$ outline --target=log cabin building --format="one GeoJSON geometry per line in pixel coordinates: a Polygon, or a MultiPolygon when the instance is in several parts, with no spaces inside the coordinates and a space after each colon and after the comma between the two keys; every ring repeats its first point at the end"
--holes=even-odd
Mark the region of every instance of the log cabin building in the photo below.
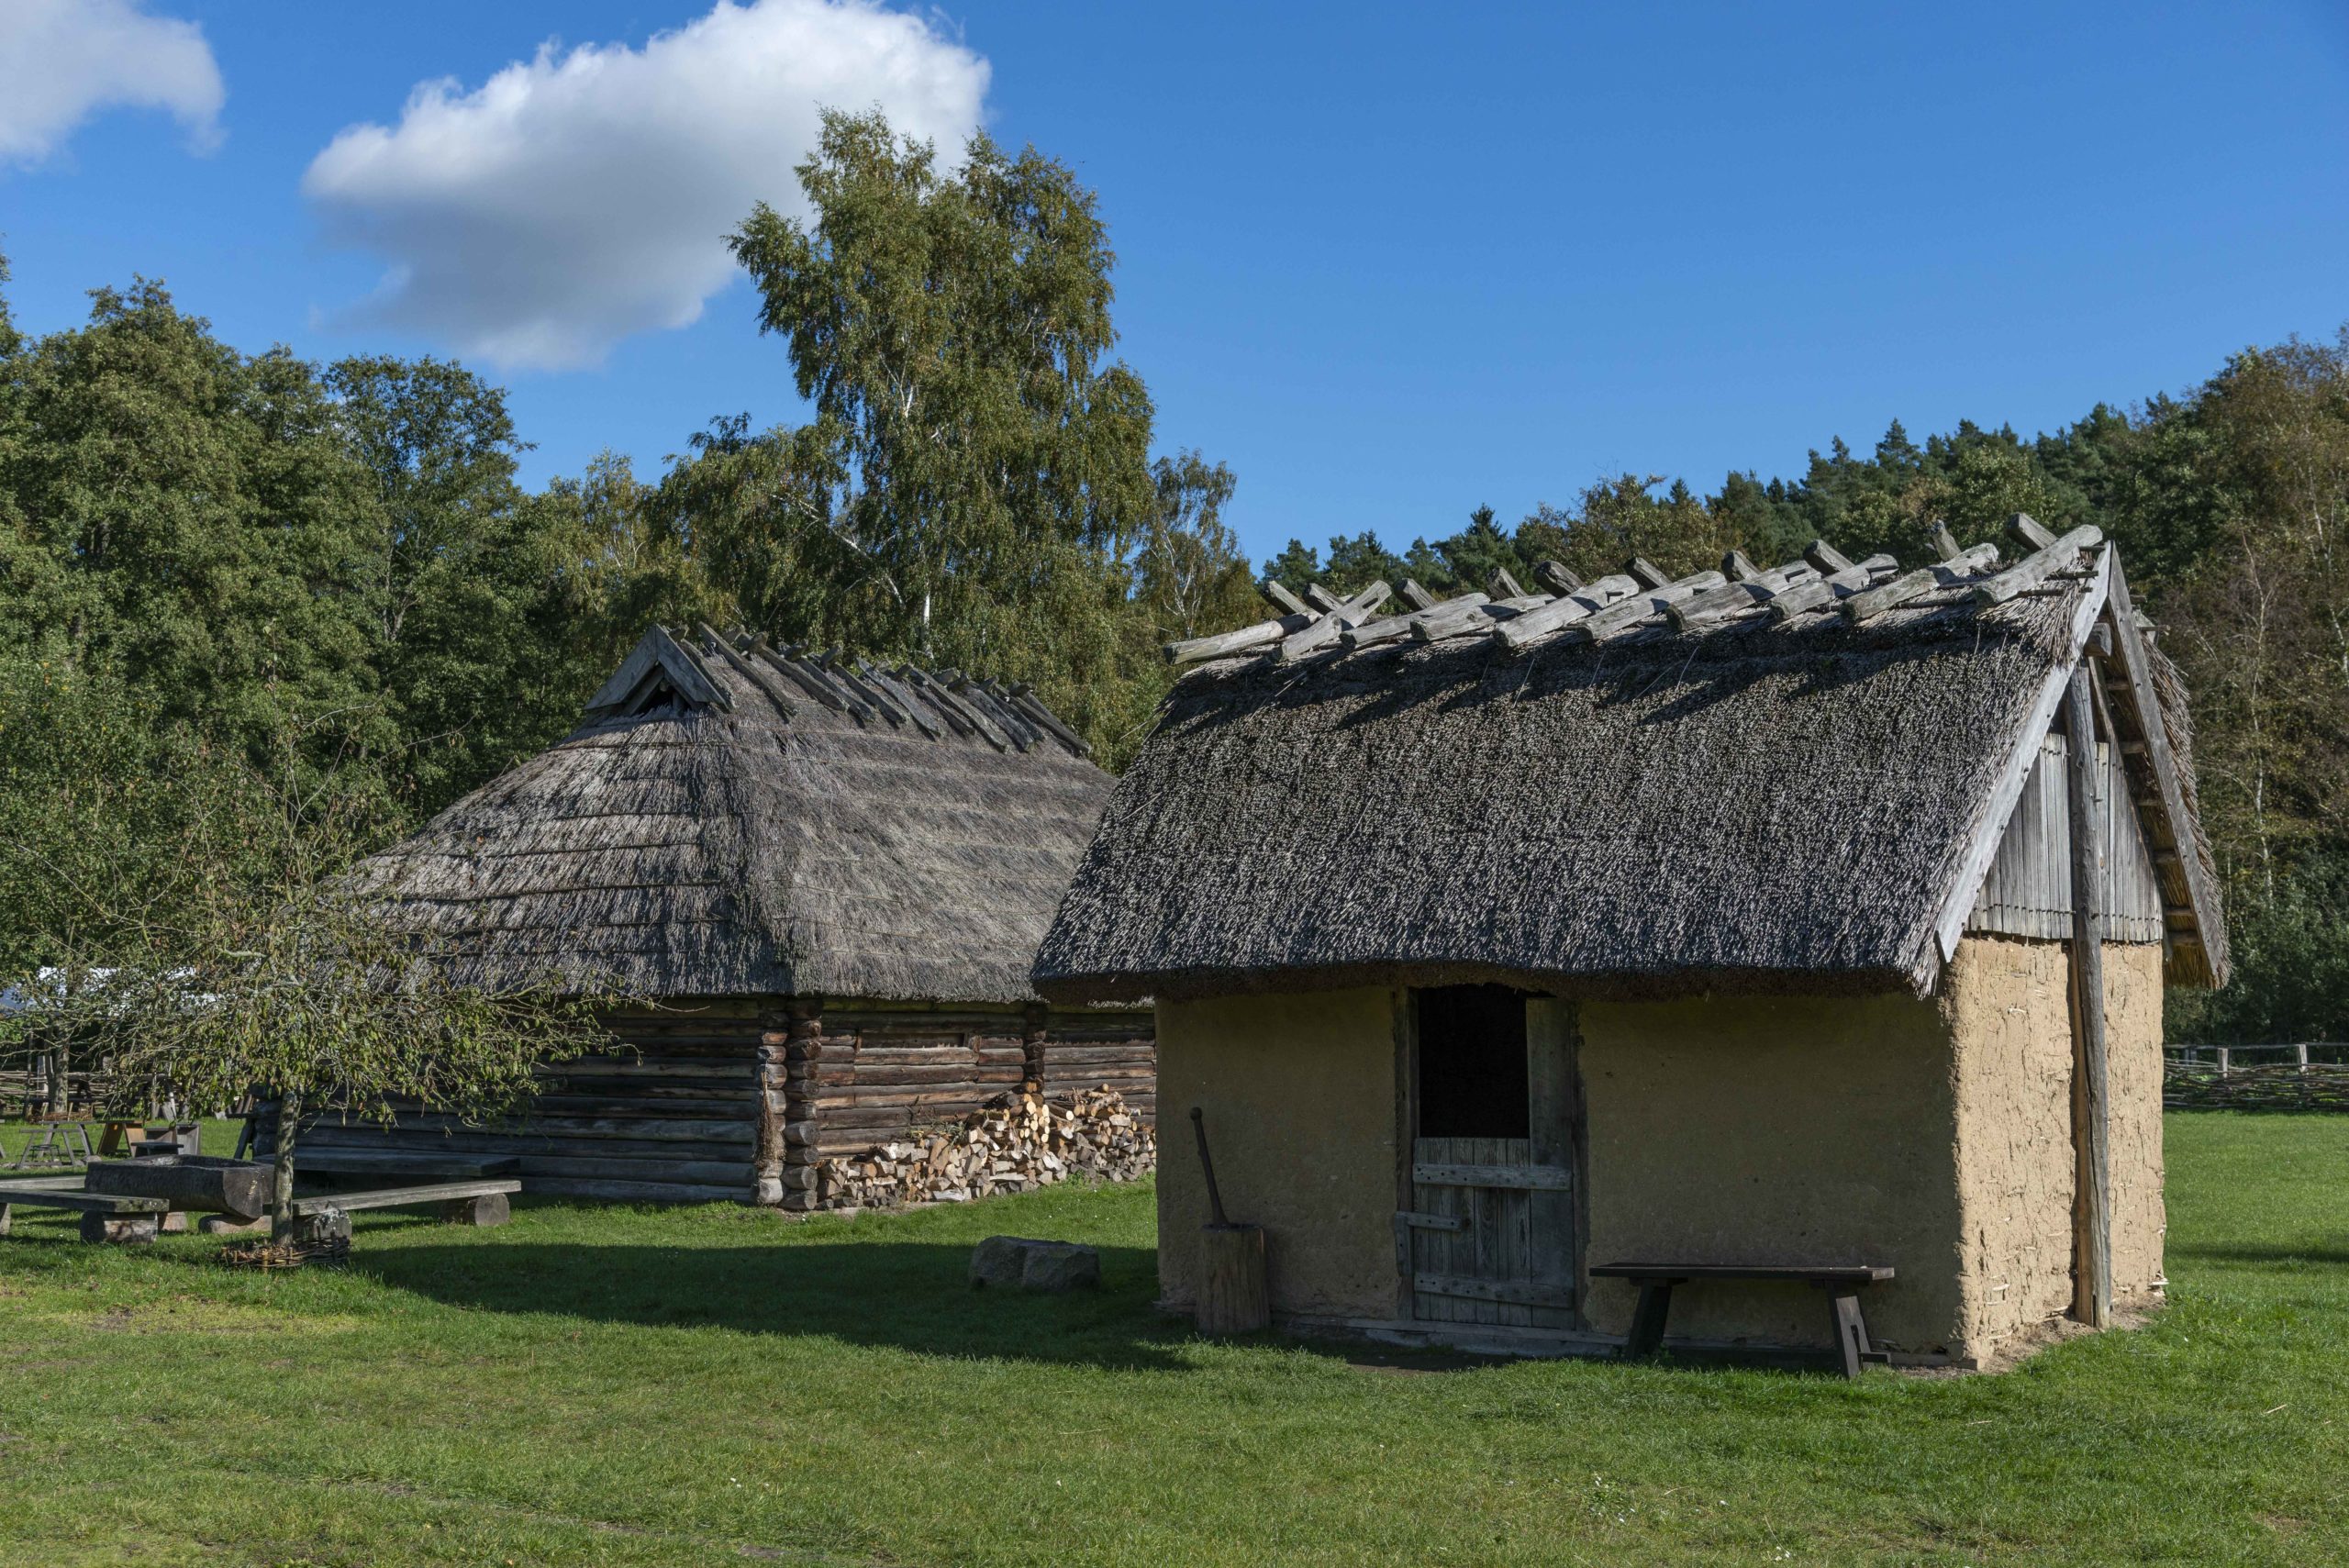
{"type": "Polygon", "coordinates": [[[472,982],[552,973],[632,1000],[605,1016],[612,1047],[551,1068],[528,1118],[490,1127],[411,1110],[390,1127],[327,1118],[306,1129],[296,1163],[323,1174],[516,1158],[529,1191],[618,1199],[751,1201],[796,1209],[818,1206],[817,1168],[1032,1083],[1048,1094],[1111,1085],[1146,1119],[1153,1108],[1153,1049],[1146,1009],[1047,1006],[1028,981],[1030,963],[1111,787],[1081,742],[1027,688],[768,645],[763,638],[651,629],[595,696],[574,733],[444,810],[415,836],[362,865],[360,884],[432,940],[434,958],[472,982]]]}
{"type": "MultiPolygon", "coordinates": [[[[1634,1333],[1636,1271],[1682,1279],[1671,1342],[1798,1352],[1843,1346],[1809,1284],[1702,1272],[1892,1270],[1865,1290],[1861,1346],[1909,1363],[1993,1365],[2039,1341],[2052,1320],[2151,1307],[2163,1290],[2162,1021],[2164,984],[2217,985],[2229,962],[2211,859],[2198,821],[2183,693],[2094,528],[2056,537],[2019,516],[2020,561],[1983,544],[1914,572],[1813,546],[1802,561],[1670,578],[1641,561],[1595,584],[1548,564],[1539,592],[1499,574],[1486,595],[1316,595],[1258,627],[1169,649],[1188,669],[1115,795],[1038,958],[1036,984],[1058,1006],[1155,1000],[1162,1092],[1205,1113],[1225,1208],[1264,1228],[1275,1318],[1294,1327],[1545,1352],[1608,1352],[1634,1333]]],[[[1162,1291],[1176,1309],[1200,1299],[1207,1202],[1193,1162],[1167,1160],[1159,1182],[1162,1291]]]]}

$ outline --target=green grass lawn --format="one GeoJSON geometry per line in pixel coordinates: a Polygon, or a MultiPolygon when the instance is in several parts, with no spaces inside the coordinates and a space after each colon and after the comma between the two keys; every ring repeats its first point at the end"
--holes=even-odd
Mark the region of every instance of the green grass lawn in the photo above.
{"type": "Polygon", "coordinates": [[[531,1202],[488,1232],[363,1215],[349,1264],[264,1278],[217,1266],[217,1238],[170,1238],[144,1251],[81,1246],[61,1218],[29,1218],[0,1250],[0,1563],[1038,1563],[2321,1562],[2349,1555],[2349,1118],[2210,1114],[2170,1118],[2172,1307],[2150,1328],[2068,1342],[2005,1376],[1818,1375],[1581,1362],[1453,1366],[1280,1342],[1213,1345],[1153,1315],[1152,1204],[1148,1189],[1061,1189],[963,1208],[798,1223],[730,1206],[667,1210],[531,1202]],[[970,1244],[1000,1231],[1087,1239],[1104,1249],[1105,1289],[1077,1299],[972,1294],[962,1280],[970,1244]]]}

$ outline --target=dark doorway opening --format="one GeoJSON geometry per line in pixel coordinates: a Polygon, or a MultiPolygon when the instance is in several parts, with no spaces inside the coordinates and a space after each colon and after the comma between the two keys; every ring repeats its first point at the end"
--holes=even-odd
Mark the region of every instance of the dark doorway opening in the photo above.
{"type": "Polygon", "coordinates": [[[1442,1139],[1474,1138],[1526,1139],[1531,1134],[1525,993],[1501,985],[1462,985],[1422,989],[1418,992],[1418,1137],[1442,1139]]]}

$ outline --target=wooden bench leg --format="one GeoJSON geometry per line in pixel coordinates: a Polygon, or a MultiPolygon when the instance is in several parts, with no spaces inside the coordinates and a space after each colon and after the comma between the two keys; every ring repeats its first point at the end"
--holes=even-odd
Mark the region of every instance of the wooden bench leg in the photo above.
{"type": "Polygon", "coordinates": [[[1669,1280],[1643,1280],[1639,1283],[1639,1295],[1631,1331],[1624,1351],[1627,1358],[1642,1358],[1655,1355],[1661,1349],[1668,1316],[1673,1285],[1669,1280]]]}
{"type": "Polygon", "coordinates": [[[444,1222],[479,1227],[492,1227],[506,1224],[510,1217],[510,1204],[506,1194],[488,1194],[477,1197],[455,1199],[443,1204],[440,1212],[444,1222]]]}
{"type": "Polygon", "coordinates": [[[0,1238],[6,1238],[12,1233],[12,1221],[11,1206],[0,1203],[0,1238]]]}
{"type": "Polygon", "coordinates": [[[1869,1342],[1856,1292],[1831,1291],[1831,1325],[1836,1342],[1842,1373],[1847,1378],[1858,1378],[1861,1374],[1864,1358],[1870,1357],[1873,1348],[1869,1342]]]}
{"type": "Polygon", "coordinates": [[[94,1212],[83,1215],[80,1223],[80,1237],[84,1242],[131,1245],[153,1242],[159,1233],[161,1216],[153,1212],[116,1215],[94,1212]]]}
{"type": "Polygon", "coordinates": [[[290,1240],[295,1246],[307,1249],[330,1249],[339,1245],[347,1246],[351,1239],[351,1223],[349,1214],[340,1208],[328,1207],[312,1213],[296,1215],[290,1240]]]}

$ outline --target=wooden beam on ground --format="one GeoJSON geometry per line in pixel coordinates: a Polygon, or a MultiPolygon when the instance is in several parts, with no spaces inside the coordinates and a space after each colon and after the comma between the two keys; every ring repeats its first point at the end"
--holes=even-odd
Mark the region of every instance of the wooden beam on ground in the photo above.
{"type": "Polygon", "coordinates": [[[2075,1166],[2073,1314],[2085,1324],[2101,1329],[2110,1320],[2112,1293],[2110,1193],[2109,1151],[2110,1093],[2106,1044],[2105,993],[2101,960],[2102,927],[2099,906],[2103,876],[2100,819],[2096,802],[2098,765],[2087,663],[2081,660],[2073,669],[2064,712],[2067,745],[2066,784],[2070,838],[2070,892],[2073,915],[2070,961],[2075,1067],[2073,1098],[2075,1166]]]}
{"type": "Polygon", "coordinates": [[[1841,610],[1853,624],[1861,624],[1891,608],[1940,589],[1955,586],[1965,581],[1965,573],[1995,563],[1998,554],[1996,544],[1985,543],[1975,547],[1948,561],[1911,572],[1890,582],[1857,592],[1842,601],[1841,610]]]}
{"type": "Polygon", "coordinates": [[[2099,543],[2103,536],[2094,525],[2083,525],[1990,579],[1974,584],[1973,596],[1979,604],[1993,605],[2007,602],[2075,563],[2082,551],[2099,543]]]}

